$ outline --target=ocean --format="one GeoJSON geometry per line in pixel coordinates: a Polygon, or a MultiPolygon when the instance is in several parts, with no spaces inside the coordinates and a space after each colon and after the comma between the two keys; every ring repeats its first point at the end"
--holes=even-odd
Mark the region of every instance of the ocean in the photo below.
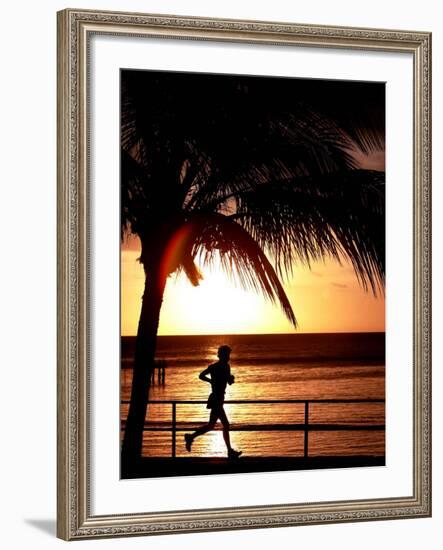
{"type": "MultiPolygon", "coordinates": [[[[210,385],[197,377],[206,366],[217,360],[216,354],[219,345],[228,344],[232,349],[230,365],[236,383],[227,387],[226,400],[296,400],[367,399],[385,400],[385,333],[337,333],[322,334],[159,336],[156,359],[166,361],[165,384],[159,383],[156,376],[150,391],[150,400],[206,400],[210,392],[210,385]]],[[[265,430],[304,422],[304,403],[244,404],[225,404],[225,409],[232,427],[231,440],[233,447],[242,451],[244,456],[303,456],[304,435],[302,431],[265,430]]],[[[364,455],[383,456],[385,452],[385,432],[381,430],[312,431],[309,435],[309,456],[347,456],[364,455]]],[[[373,425],[383,426],[385,422],[385,403],[311,403],[309,407],[309,424],[373,425]]],[[[205,404],[177,404],[177,427],[191,431],[208,420],[209,412],[205,404]]],[[[135,337],[121,337],[121,400],[129,400],[135,337]]],[[[143,455],[147,457],[171,457],[172,441],[171,432],[148,432],[144,434],[143,455]]],[[[192,456],[225,456],[226,452],[221,430],[217,429],[196,439],[192,448],[192,456]]],[[[171,427],[172,404],[148,404],[147,427],[171,427]]],[[[189,456],[184,446],[183,435],[186,431],[178,431],[176,438],[176,456],[189,456]]],[[[121,419],[127,415],[127,405],[121,405],[121,419]]]]}

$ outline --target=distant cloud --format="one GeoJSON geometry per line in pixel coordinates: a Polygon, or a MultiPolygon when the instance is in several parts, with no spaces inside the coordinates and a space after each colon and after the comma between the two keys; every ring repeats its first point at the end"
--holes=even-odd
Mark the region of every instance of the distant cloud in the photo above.
{"type": "Polygon", "coordinates": [[[345,289],[343,288],[348,288],[348,285],[334,282],[332,282],[331,285],[338,288],[345,289]]]}

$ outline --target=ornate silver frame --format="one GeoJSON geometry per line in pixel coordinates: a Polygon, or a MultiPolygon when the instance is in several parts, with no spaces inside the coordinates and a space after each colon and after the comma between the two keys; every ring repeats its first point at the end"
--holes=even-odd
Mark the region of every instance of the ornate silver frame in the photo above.
{"type": "Polygon", "coordinates": [[[58,13],[58,380],[58,481],[57,535],[65,540],[106,537],[204,531],[420,517],[431,516],[431,351],[431,248],[431,150],[430,127],[431,33],[321,26],[253,21],[242,21],[69,9],[58,13]],[[87,358],[88,288],[87,256],[88,170],[87,88],[88,42],[93,33],[243,42],[359,49],[412,53],[414,61],[414,261],[414,430],[413,495],[409,497],[314,504],[293,504],[151,513],[139,513],[132,515],[93,516],[90,512],[88,478],[87,358]]]}

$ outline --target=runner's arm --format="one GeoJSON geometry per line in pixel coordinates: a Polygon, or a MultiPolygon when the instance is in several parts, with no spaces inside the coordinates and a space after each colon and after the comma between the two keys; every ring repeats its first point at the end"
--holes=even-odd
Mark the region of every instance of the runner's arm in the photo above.
{"type": "Polygon", "coordinates": [[[206,375],[210,374],[210,370],[209,367],[208,367],[200,373],[199,378],[200,379],[209,383],[211,383],[211,378],[206,375]]]}
{"type": "Polygon", "coordinates": [[[229,373],[228,378],[227,380],[229,385],[232,385],[234,383],[235,379],[235,377],[231,374],[230,367],[229,369],[229,373]]]}

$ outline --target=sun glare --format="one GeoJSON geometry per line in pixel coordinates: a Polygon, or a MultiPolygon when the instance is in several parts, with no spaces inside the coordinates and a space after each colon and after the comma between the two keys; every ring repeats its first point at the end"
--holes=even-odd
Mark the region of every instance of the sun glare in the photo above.
{"type": "Polygon", "coordinates": [[[169,329],[175,333],[179,327],[187,326],[191,334],[200,332],[214,334],[239,333],[246,327],[253,327],[257,321],[260,308],[260,297],[253,292],[247,291],[237,287],[223,272],[215,269],[204,272],[204,278],[197,287],[192,287],[184,275],[171,278],[166,289],[168,300],[162,313],[162,319],[168,320],[169,329]]]}
{"type": "MultiPolygon", "coordinates": [[[[167,283],[162,307],[158,335],[187,334],[220,334],[274,332],[287,332],[292,330],[292,326],[278,307],[265,299],[263,295],[241,288],[214,262],[213,267],[201,269],[204,278],[197,287],[191,285],[184,273],[170,276],[167,283]]],[[[144,284],[144,275],[142,267],[137,260],[140,254],[137,250],[122,250],[121,321],[123,335],[136,335],[144,284]]]]}

